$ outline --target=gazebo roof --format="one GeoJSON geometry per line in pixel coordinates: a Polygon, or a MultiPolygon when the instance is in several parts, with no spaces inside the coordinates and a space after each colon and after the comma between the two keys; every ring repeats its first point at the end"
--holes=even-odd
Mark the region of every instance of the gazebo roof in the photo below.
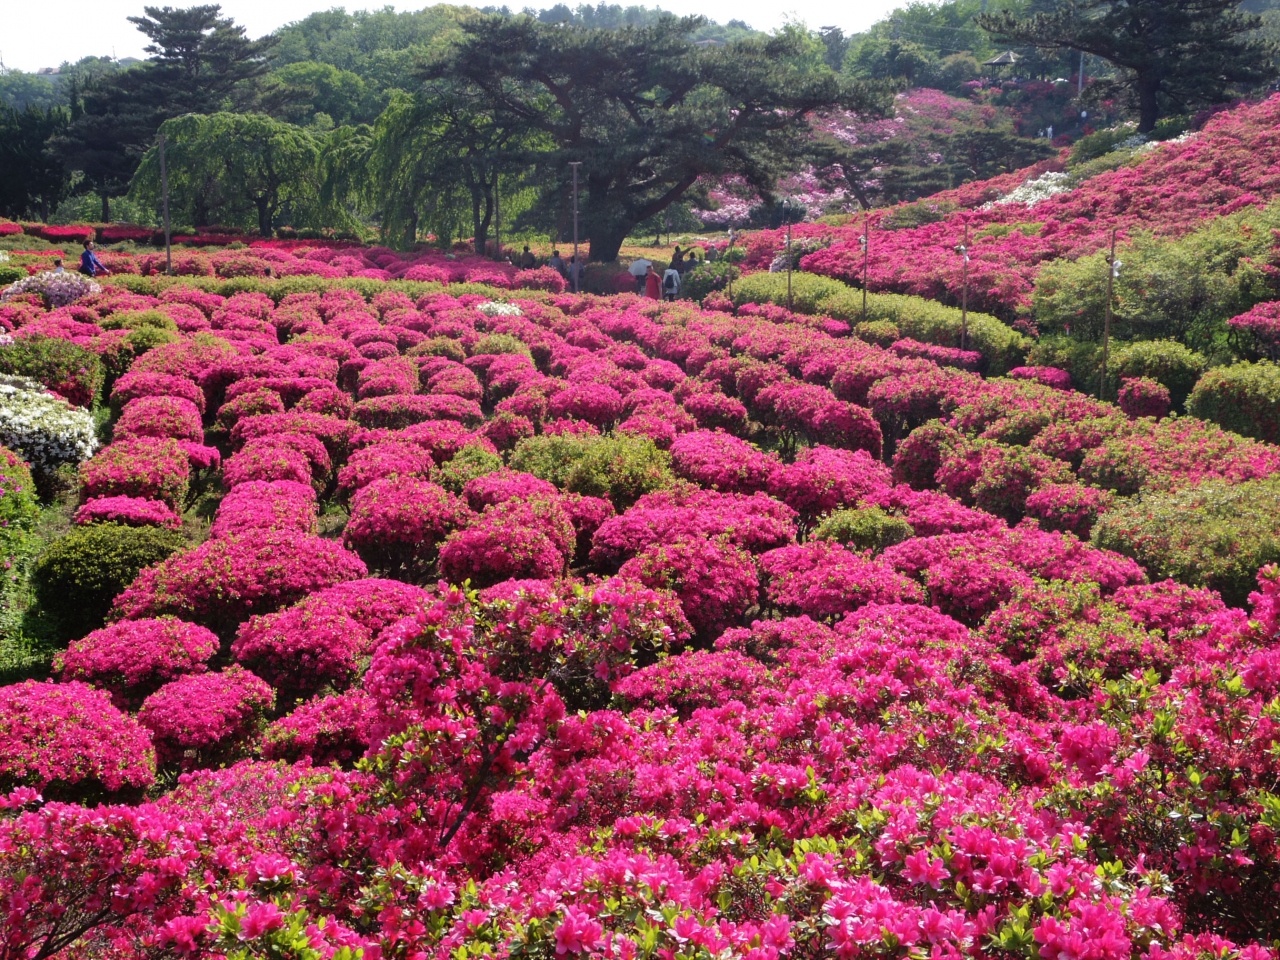
{"type": "Polygon", "coordinates": [[[992,65],[997,66],[1010,65],[1015,63],[1022,59],[1019,55],[1012,51],[1006,51],[984,62],[984,65],[992,65]]]}

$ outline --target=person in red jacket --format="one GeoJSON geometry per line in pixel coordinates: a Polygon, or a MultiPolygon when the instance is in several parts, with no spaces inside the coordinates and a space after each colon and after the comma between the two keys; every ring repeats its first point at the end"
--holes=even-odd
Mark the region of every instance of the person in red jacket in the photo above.
{"type": "Polygon", "coordinates": [[[661,299],[661,286],[660,277],[650,264],[646,271],[645,286],[645,297],[656,300],[661,299]]]}

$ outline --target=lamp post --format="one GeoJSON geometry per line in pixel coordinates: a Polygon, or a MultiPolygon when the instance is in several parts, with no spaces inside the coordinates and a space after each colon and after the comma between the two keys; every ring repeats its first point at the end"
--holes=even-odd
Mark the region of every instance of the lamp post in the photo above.
{"type": "Polygon", "coordinates": [[[1109,357],[1109,340],[1112,316],[1112,302],[1114,281],[1119,277],[1123,263],[1115,258],[1116,236],[1117,231],[1113,229],[1111,237],[1110,251],[1106,259],[1108,266],[1105,313],[1102,349],[1102,362],[1099,383],[1099,401],[1104,399],[1105,384],[1109,357]]]}
{"type": "Polygon", "coordinates": [[[169,191],[166,161],[166,140],[165,135],[161,133],[158,142],[162,191],[163,220],[166,255],[166,275],[172,276],[170,215],[169,206],[169,191]]]}
{"type": "Polygon", "coordinates": [[[792,284],[792,271],[793,267],[792,254],[792,241],[791,220],[792,202],[790,198],[785,198],[782,204],[786,221],[787,288],[787,308],[790,313],[793,307],[792,284]]]}
{"type": "Polygon", "coordinates": [[[734,271],[731,253],[733,249],[735,237],[735,231],[731,227],[728,232],[728,245],[725,256],[728,266],[728,293],[730,301],[732,301],[733,295],[733,275],[734,271]]]}
{"type": "Polygon", "coordinates": [[[569,163],[573,171],[573,215],[574,223],[573,246],[574,251],[573,262],[573,275],[572,280],[573,292],[580,293],[579,277],[581,272],[581,266],[578,259],[579,231],[578,208],[578,169],[581,165],[581,161],[575,161],[569,163]]]}
{"type": "Polygon", "coordinates": [[[863,254],[862,293],[862,322],[867,322],[867,290],[869,281],[868,276],[869,242],[869,210],[864,215],[864,233],[859,239],[863,254]]]}
{"type": "Polygon", "coordinates": [[[957,252],[962,256],[962,311],[961,350],[967,349],[967,314],[969,255],[968,249],[969,241],[969,227],[966,222],[963,243],[957,247],[957,252]]]}

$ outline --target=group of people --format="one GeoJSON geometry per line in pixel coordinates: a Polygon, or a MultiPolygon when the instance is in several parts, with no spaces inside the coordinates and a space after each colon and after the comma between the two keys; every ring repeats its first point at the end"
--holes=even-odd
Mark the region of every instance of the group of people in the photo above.
{"type": "MultiPolygon", "coordinates": [[[[583,285],[585,266],[584,260],[577,255],[571,255],[567,262],[561,255],[558,249],[553,249],[551,257],[546,264],[557,271],[569,283],[569,288],[575,292],[581,292],[583,285]]],[[[531,269],[536,266],[537,260],[526,244],[520,259],[520,265],[522,269],[531,269]]]]}
{"type": "Polygon", "coordinates": [[[629,273],[636,278],[636,292],[652,299],[674,300],[679,296],[684,274],[698,265],[699,261],[695,250],[683,251],[677,245],[668,266],[660,275],[652,261],[639,257],[629,266],[629,273]]]}

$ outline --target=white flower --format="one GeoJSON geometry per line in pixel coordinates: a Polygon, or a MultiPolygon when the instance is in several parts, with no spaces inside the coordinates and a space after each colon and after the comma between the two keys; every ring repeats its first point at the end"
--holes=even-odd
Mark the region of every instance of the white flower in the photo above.
{"type": "Polygon", "coordinates": [[[80,274],[71,272],[57,274],[50,271],[29,276],[10,285],[0,294],[0,302],[16,295],[27,293],[36,293],[45,297],[53,308],[65,306],[85,296],[100,293],[102,288],[94,281],[80,274]]]}
{"type": "Polygon", "coordinates": [[[1073,187],[1072,178],[1069,173],[1048,172],[1037,178],[1030,179],[1009,193],[990,203],[984,205],[982,209],[989,209],[997,205],[1020,203],[1030,207],[1054,195],[1070,191],[1073,187]]]}
{"type": "Polygon", "coordinates": [[[18,453],[38,470],[50,471],[65,463],[77,464],[92,456],[97,446],[92,414],[44,391],[43,385],[27,378],[6,376],[0,378],[0,443],[18,453]]]}
{"type": "Polygon", "coordinates": [[[489,317],[504,316],[502,317],[524,316],[521,310],[517,305],[495,301],[489,301],[477,305],[476,309],[483,314],[489,317]]]}

